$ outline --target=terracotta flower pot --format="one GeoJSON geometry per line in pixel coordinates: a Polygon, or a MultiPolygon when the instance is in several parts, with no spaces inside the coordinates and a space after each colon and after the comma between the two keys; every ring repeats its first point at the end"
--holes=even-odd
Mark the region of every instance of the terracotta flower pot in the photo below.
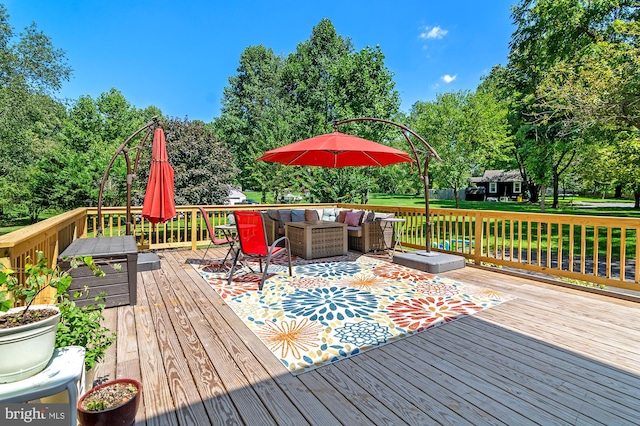
{"type": "Polygon", "coordinates": [[[83,426],[128,426],[133,425],[141,397],[142,386],[139,381],[132,379],[116,379],[99,385],[86,392],[79,400],[77,405],[78,419],[79,423],[83,426]],[[90,411],[82,408],[83,401],[90,395],[98,390],[118,383],[131,384],[137,387],[138,391],[133,397],[126,402],[118,406],[101,411],[90,411]]]}

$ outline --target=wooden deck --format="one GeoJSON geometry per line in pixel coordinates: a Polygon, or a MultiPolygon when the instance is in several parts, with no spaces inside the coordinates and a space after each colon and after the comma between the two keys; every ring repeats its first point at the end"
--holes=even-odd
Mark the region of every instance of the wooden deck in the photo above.
{"type": "Polygon", "coordinates": [[[138,305],[106,309],[107,326],[117,331],[117,344],[110,348],[105,361],[95,367],[95,379],[134,377],[143,382],[143,403],[139,411],[137,425],[280,424],[294,425],[449,424],[497,424],[516,425],[539,424],[615,424],[640,424],[640,304],[596,295],[469,267],[441,275],[509,293],[518,299],[445,325],[296,377],[292,376],[187,262],[203,254],[191,251],[160,251],[162,270],[138,273],[138,305]]]}

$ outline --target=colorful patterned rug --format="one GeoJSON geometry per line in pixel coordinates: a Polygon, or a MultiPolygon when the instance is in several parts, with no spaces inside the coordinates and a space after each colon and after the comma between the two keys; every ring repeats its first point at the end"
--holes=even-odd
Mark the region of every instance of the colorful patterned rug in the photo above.
{"type": "Polygon", "coordinates": [[[295,375],[326,365],[494,306],[511,299],[508,295],[485,288],[481,288],[373,258],[350,253],[348,255],[313,261],[292,257],[293,276],[289,278],[285,260],[269,266],[269,274],[262,291],[257,291],[261,276],[258,265],[249,263],[256,273],[252,273],[246,268],[236,275],[232,284],[227,286],[226,272],[218,272],[219,264],[192,265],[216,291],[238,316],[288,369],[295,375]]]}

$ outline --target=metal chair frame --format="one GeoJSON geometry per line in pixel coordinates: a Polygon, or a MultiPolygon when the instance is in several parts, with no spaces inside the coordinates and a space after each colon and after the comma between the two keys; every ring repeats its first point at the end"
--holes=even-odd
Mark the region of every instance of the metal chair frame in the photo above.
{"type": "Polygon", "coordinates": [[[236,254],[234,260],[228,279],[228,284],[231,284],[236,268],[239,259],[241,255],[247,258],[258,258],[262,275],[258,290],[262,290],[272,258],[285,254],[287,255],[288,263],[289,276],[292,276],[291,255],[289,239],[285,236],[276,240],[270,245],[268,245],[264,219],[261,213],[257,211],[234,211],[234,216],[236,224],[238,228],[238,238],[240,249],[236,250],[236,254]],[[254,241],[249,244],[249,236],[245,234],[243,226],[248,224],[244,220],[248,218],[254,220],[254,225],[258,225],[262,232],[254,235],[254,241]],[[252,250],[251,246],[255,246],[256,238],[258,239],[256,248],[260,250],[252,250]],[[278,246],[280,242],[284,242],[284,247],[278,246]],[[265,258],[265,263],[264,272],[262,262],[265,258]]]}
{"type": "Polygon", "coordinates": [[[207,254],[212,245],[221,246],[227,244],[231,244],[224,259],[222,263],[223,267],[233,251],[238,251],[235,247],[235,243],[237,242],[237,238],[228,238],[230,237],[220,238],[220,239],[216,237],[215,230],[212,226],[208,218],[208,214],[204,208],[199,206],[198,208],[202,215],[210,238],[210,242],[200,262],[201,266],[203,264],[207,254]]]}

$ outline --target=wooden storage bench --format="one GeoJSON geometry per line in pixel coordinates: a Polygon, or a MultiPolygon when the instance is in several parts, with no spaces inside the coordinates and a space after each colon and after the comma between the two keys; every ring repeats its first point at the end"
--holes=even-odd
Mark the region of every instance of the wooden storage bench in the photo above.
{"type": "Polygon", "coordinates": [[[70,271],[73,280],[68,292],[72,296],[75,291],[82,290],[86,285],[89,289],[89,297],[74,300],[79,307],[94,303],[94,297],[98,296],[100,292],[106,293],[105,307],[110,307],[124,305],[135,305],[137,297],[137,266],[138,250],[133,236],[119,236],[115,237],[83,238],[73,241],[59,256],[58,263],[63,270],[69,269],[71,259],[75,256],[91,256],[107,275],[103,277],[95,277],[86,265],[70,271]],[[121,264],[121,271],[114,270],[112,264],[121,264]],[[67,257],[66,261],[62,260],[67,257]]]}

